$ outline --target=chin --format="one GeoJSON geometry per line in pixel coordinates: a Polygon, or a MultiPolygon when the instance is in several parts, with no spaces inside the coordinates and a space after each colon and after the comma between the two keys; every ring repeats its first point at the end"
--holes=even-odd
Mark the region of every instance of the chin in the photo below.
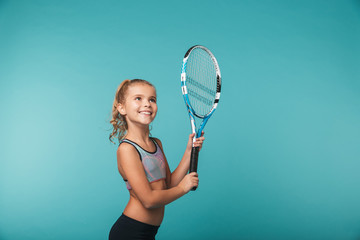
{"type": "Polygon", "coordinates": [[[152,120],[146,121],[142,121],[139,123],[145,125],[149,125],[153,122],[153,118],[152,120]]]}

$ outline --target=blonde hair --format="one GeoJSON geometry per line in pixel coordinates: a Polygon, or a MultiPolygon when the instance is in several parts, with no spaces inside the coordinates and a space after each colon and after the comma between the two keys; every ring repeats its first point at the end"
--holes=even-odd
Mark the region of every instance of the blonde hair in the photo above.
{"type": "Polygon", "coordinates": [[[130,80],[126,79],[117,88],[112,108],[112,117],[110,121],[110,122],[113,126],[113,128],[112,132],[109,137],[110,141],[115,144],[114,140],[112,139],[117,138],[120,142],[121,140],[126,134],[128,127],[126,120],[124,116],[120,114],[117,108],[120,104],[125,104],[126,94],[129,86],[136,84],[146,84],[154,88],[155,90],[155,87],[149,82],[145,80],[140,79],[136,79],[130,80]]]}

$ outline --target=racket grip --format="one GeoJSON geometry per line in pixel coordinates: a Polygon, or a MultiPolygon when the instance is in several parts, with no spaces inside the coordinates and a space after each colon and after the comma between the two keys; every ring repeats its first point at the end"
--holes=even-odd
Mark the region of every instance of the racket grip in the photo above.
{"type": "MultiPolygon", "coordinates": [[[[198,161],[199,147],[193,147],[191,153],[190,166],[189,173],[193,172],[197,172],[198,161]]],[[[194,187],[193,186],[192,191],[196,190],[197,187],[194,187]]]]}

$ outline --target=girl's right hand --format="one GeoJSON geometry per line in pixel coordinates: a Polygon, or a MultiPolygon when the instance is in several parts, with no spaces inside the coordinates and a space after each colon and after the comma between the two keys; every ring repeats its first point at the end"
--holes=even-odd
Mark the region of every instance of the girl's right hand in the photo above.
{"type": "Polygon", "coordinates": [[[179,184],[178,186],[182,188],[183,189],[185,193],[187,193],[194,187],[198,187],[199,180],[198,178],[198,174],[196,172],[192,172],[192,173],[187,174],[182,180],[179,184]]]}
{"type": "Polygon", "coordinates": [[[195,133],[190,134],[189,137],[186,149],[187,151],[191,152],[191,150],[193,146],[193,145],[194,144],[194,147],[199,147],[199,151],[201,150],[204,140],[205,140],[204,135],[204,131],[202,131],[201,137],[197,138],[196,138],[195,142],[193,143],[193,139],[193,138],[195,135],[195,133]]]}

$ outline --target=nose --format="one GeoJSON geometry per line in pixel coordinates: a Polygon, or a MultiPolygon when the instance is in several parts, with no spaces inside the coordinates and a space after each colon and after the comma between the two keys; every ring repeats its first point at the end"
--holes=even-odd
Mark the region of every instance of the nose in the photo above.
{"type": "Polygon", "coordinates": [[[146,107],[150,107],[151,105],[150,106],[150,101],[149,100],[145,100],[144,103],[145,108],[146,107]]]}

